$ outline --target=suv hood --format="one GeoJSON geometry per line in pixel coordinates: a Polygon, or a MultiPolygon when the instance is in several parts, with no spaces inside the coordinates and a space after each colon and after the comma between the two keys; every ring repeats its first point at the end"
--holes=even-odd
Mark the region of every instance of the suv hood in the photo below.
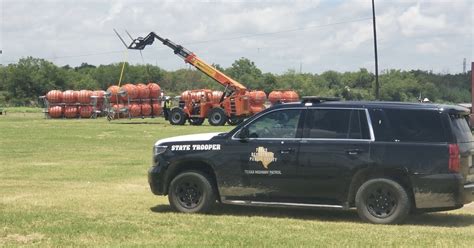
{"type": "Polygon", "coordinates": [[[155,147],[164,143],[190,141],[207,141],[221,133],[217,132],[214,132],[216,133],[206,133],[187,135],[177,136],[163,139],[159,140],[155,143],[155,147]]]}

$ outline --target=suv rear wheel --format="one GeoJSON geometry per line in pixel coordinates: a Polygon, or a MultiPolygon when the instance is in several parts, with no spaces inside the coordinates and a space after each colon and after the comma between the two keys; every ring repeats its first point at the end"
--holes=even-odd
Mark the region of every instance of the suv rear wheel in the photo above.
{"type": "Polygon", "coordinates": [[[364,220],[376,224],[394,224],[402,222],[410,212],[411,206],[410,200],[407,192],[400,184],[390,179],[382,178],[375,179],[371,179],[362,184],[360,188],[358,189],[355,200],[358,214],[364,220]]]}
{"type": "Polygon", "coordinates": [[[205,174],[195,171],[188,171],[177,175],[172,181],[169,188],[168,196],[171,207],[177,211],[187,213],[205,213],[209,212],[216,201],[216,195],[209,177],[205,174]]]}

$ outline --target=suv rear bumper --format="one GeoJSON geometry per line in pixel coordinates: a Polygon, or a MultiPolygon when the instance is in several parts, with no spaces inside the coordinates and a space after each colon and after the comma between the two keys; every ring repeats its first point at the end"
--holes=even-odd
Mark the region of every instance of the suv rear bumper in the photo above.
{"type": "Polygon", "coordinates": [[[464,185],[464,193],[463,191],[464,199],[464,204],[467,204],[473,201],[474,201],[474,183],[472,183],[464,185]]]}
{"type": "Polygon", "coordinates": [[[411,178],[415,203],[417,209],[444,208],[452,208],[450,209],[460,208],[464,205],[473,201],[474,187],[474,183],[465,184],[462,175],[458,174],[454,174],[421,175],[413,175],[411,178]]]}

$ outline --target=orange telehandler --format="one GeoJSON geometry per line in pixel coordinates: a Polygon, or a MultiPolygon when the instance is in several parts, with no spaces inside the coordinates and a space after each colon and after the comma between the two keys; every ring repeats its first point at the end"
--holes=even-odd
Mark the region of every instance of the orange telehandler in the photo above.
{"type": "Polygon", "coordinates": [[[124,44],[128,49],[143,50],[147,45],[151,45],[156,39],[172,49],[174,53],[184,59],[185,62],[190,64],[225,87],[224,92],[218,104],[211,105],[200,101],[191,101],[185,102],[184,106],[172,108],[169,115],[169,120],[172,125],[183,125],[188,120],[195,125],[200,125],[207,116],[210,125],[216,126],[223,125],[227,122],[233,125],[239,124],[247,117],[251,115],[250,109],[249,96],[246,94],[247,88],[240,83],[226,75],[214,67],[210,65],[198,57],[193,53],[180,45],[176,44],[168,39],[163,38],[151,31],[146,37],[139,37],[134,39],[127,33],[132,40],[131,44],[127,45],[117,32],[115,31],[124,44]]]}

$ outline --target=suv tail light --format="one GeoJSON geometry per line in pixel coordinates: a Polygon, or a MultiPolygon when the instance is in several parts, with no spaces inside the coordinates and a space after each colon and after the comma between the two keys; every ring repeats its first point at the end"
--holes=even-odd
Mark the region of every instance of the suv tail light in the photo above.
{"type": "Polygon", "coordinates": [[[458,144],[449,144],[449,171],[451,172],[458,173],[460,170],[460,155],[459,148],[458,144]]]}

